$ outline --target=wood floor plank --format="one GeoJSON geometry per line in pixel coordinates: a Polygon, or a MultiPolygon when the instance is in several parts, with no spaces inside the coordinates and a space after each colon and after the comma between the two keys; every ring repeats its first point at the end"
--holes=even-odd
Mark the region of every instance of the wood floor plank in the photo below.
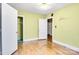
{"type": "Polygon", "coordinates": [[[21,42],[18,46],[18,50],[12,55],[79,55],[79,53],[72,50],[68,48],[65,48],[55,43],[52,43],[46,40],[38,40],[34,41],[25,42],[22,44],[21,42]]]}

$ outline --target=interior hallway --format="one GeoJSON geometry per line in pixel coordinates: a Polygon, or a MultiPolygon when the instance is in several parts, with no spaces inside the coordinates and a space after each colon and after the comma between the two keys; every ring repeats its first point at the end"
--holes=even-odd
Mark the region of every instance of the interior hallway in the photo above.
{"type": "Polygon", "coordinates": [[[74,51],[70,49],[66,48],[55,43],[51,43],[50,40],[49,42],[50,36],[47,42],[47,40],[38,40],[25,42],[22,44],[21,42],[18,46],[18,50],[12,55],[78,55],[79,53],[79,52],[74,51]]]}

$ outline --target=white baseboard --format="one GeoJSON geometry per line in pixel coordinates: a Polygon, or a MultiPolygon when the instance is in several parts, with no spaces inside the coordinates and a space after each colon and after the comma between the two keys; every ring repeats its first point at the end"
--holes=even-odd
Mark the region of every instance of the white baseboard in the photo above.
{"type": "Polygon", "coordinates": [[[41,40],[44,39],[48,39],[46,38],[37,38],[41,40]]]}
{"type": "Polygon", "coordinates": [[[58,44],[71,49],[75,51],[79,52],[79,48],[66,44],[63,43],[55,40],[52,41],[58,44]]]}
{"type": "Polygon", "coordinates": [[[35,38],[31,39],[25,39],[22,41],[26,42],[24,41],[29,41],[38,40],[40,38],[35,38]]]}

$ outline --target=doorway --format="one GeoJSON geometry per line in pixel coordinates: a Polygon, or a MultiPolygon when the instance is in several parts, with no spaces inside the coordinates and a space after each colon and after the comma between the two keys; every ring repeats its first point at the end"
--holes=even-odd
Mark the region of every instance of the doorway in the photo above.
{"type": "Polygon", "coordinates": [[[47,20],[47,41],[52,42],[52,18],[51,18],[47,20]]]}
{"type": "Polygon", "coordinates": [[[24,42],[23,41],[23,17],[19,16],[18,17],[18,43],[24,42]]]}

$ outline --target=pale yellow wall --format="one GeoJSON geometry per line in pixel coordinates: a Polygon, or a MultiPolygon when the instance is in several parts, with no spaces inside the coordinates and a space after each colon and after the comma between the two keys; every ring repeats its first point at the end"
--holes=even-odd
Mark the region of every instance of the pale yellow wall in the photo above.
{"type": "Polygon", "coordinates": [[[34,13],[27,12],[22,10],[18,10],[18,15],[20,15],[24,16],[24,18],[23,23],[24,21],[23,27],[24,25],[23,32],[23,36],[24,40],[31,39],[38,38],[39,29],[38,25],[39,27],[39,19],[43,18],[43,15],[34,13]]]}
{"type": "MultiPolygon", "coordinates": [[[[71,4],[67,6],[65,6],[65,7],[58,10],[54,12],[53,20],[53,24],[52,27],[53,25],[53,30],[54,34],[51,35],[53,35],[55,39],[53,39],[61,42],[72,46],[77,47],[79,48],[79,4],[71,4]],[[57,28],[54,27],[56,24],[57,28]]],[[[50,13],[49,15],[46,17],[49,17],[50,13]]]]}

